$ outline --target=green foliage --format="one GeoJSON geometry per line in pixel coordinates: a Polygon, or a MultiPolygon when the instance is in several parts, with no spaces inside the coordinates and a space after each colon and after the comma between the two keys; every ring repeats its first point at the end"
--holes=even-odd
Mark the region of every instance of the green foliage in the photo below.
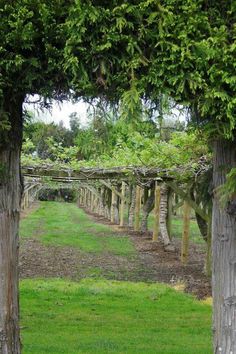
{"type": "Polygon", "coordinates": [[[21,282],[21,320],[23,344],[23,354],[42,354],[46,353],[53,354],[68,354],[68,347],[70,354],[89,353],[145,353],[152,354],[156,353],[169,354],[205,354],[211,352],[211,333],[210,329],[211,315],[211,309],[209,305],[203,304],[189,296],[174,290],[164,285],[98,280],[87,279],[77,283],[57,279],[53,280],[25,280],[21,282]]]}
{"type": "Polygon", "coordinates": [[[73,149],[73,132],[62,125],[64,124],[59,124],[51,123],[47,124],[42,121],[36,121],[33,117],[27,119],[25,123],[24,135],[23,144],[23,152],[25,155],[33,153],[34,157],[38,156],[37,157],[45,159],[49,158],[53,161],[58,159],[61,161],[70,161],[72,155],[75,159],[77,153],[76,149],[73,149]]]}
{"type": "Polygon", "coordinates": [[[0,30],[0,66],[1,70],[0,91],[0,96],[7,98],[14,101],[15,97],[22,95],[38,93],[45,97],[59,96],[61,92],[67,91],[67,79],[64,74],[62,66],[63,62],[63,43],[65,43],[65,38],[63,26],[70,3],[70,1],[57,0],[52,2],[42,1],[17,0],[13,2],[2,0],[0,8],[1,23],[0,30]],[[11,93],[12,97],[7,97],[5,93],[11,93]]]}
{"type": "Polygon", "coordinates": [[[235,201],[236,191],[236,168],[232,168],[230,172],[226,175],[226,182],[218,188],[217,192],[219,195],[222,206],[224,206],[228,204],[230,202],[235,201]]]}
{"type": "Polygon", "coordinates": [[[35,146],[32,141],[28,138],[26,138],[22,145],[22,152],[27,155],[33,153],[35,150],[35,146]]]}
{"type": "Polygon", "coordinates": [[[202,140],[192,133],[189,134],[185,133],[173,133],[169,142],[161,141],[157,138],[152,139],[145,137],[138,133],[133,133],[127,140],[118,142],[111,154],[109,156],[105,155],[100,158],[96,163],[97,165],[101,165],[109,167],[114,166],[129,166],[127,165],[140,166],[158,167],[161,169],[169,169],[173,170],[178,167],[182,168],[187,174],[192,175],[193,171],[198,168],[199,159],[204,155],[210,157],[208,149],[204,139],[202,140]]]}
{"type": "MultiPolygon", "coordinates": [[[[103,154],[95,140],[89,140],[83,145],[82,137],[88,137],[87,133],[94,137],[91,129],[86,131],[79,136],[77,141],[78,147],[63,148],[57,145],[52,148],[55,153],[54,162],[46,161],[44,163],[53,164],[53,168],[66,168],[79,169],[82,167],[95,167],[136,166],[157,167],[161,169],[168,169],[177,180],[184,181],[195,174],[201,166],[201,158],[204,157],[205,162],[210,164],[211,156],[204,137],[193,133],[179,132],[172,133],[169,142],[160,140],[159,137],[150,138],[138,132],[133,130],[132,125],[126,124],[121,126],[122,128],[116,136],[114,140],[114,147],[105,145],[106,150],[103,154]],[[78,161],[79,152],[81,152],[89,158],[89,160],[82,160],[78,161]]],[[[37,160],[23,154],[22,161],[23,165],[34,165],[43,164],[44,161],[37,160]]]]}
{"type": "Polygon", "coordinates": [[[219,2],[206,3],[201,0],[196,1],[176,0],[165,0],[160,3],[151,0],[145,0],[118,4],[114,1],[91,4],[76,1],[67,21],[68,36],[65,53],[67,59],[66,70],[71,74],[74,91],[83,92],[87,95],[95,95],[102,91],[109,98],[118,99],[123,95],[128,107],[134,107],[133,102],[138,103],[138,95],[148,97],[152,100],[156,100],[160,92],[172,97],[175,101],[187,104],[198,124],[212,130],[211,135],[220,134],[227,138],[231,138],[235,125],[235,111],[236,107],[235,92],[236,85],[235,74],[235,41],[236,35],[234,2],[230,1],[223,4],[219,2]],[[97,83],[97,90],[93,88],[93,83],[97,83]],[[78,82],[78,76],[83,79],[78,82]],[[133,85],[135,81],[135,90],[133,85]]]}
{"type": "Polygon", "coordinates": [[[9,91],[13,98],[37,93],[47,98],[72,94],[89,98],[104,97],[116,103],[123,97],[124,113],[129,115],[139,111],[140,97],[147,97],[155,102],[161,93],[171,97],[176,101],[187,104],[200,125],[227,138],[231,138],[235,125],[235,109],[236,105],[235,92],[236,85],[235,72],[236,30],[235,23],[235,6],[233,1],[224,3],[183,0],[164,0],[160,3],[150,0],[132,1],[128,3],[119,3],[115,1],[83,2],[79,0],[70,1],[58,0],[52,2],[42,1],[17,0],[13,2],[2,1],[1,6],[0,46],[1,56],[0,65],[1,71],[0,90],[2,97],[9,99],[9,91]]]}

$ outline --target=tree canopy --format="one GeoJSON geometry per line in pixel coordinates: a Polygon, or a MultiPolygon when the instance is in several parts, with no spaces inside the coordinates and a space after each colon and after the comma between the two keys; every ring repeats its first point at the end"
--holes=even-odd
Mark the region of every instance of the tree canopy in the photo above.
{"type": "Polygon", "coordinates": [[[109,97],[115,98],[123,96],[124,101],[128,102],[129,107],[137,106],[139,96],[147,96],[155,101],[160,92],[165,92],[179,102],[189,105],[192,111],[192,115],[196,122],[207,127],[210,134],[222,134],[228,138],[232,135],[235,125],[235,110],[236,102],[234,94],[236,89],[235,68],[235,43],[236,31],[235,22],[236,6],[234,1],[224,2],[210,2],[202,0],[193,1],[189,0],[169,0],[157,2],[153,0],[133,1],[126,2],[107,1],[86,2],[76,1],[70,12],[67,24],[68,34],[65,51],[67,60],[66,69],[71,74],[74,91],[78,94],[99,95],[103,92],[109,97]],[[94,82],[98,88],[94,92],[94,82]]]}
{"type": "Polygon", "coordinates": [[[121,2],[113,1],[91,1],[71,0],[41,1],[17,0],[13,2],[1,1],[0,49],[1,53],[0,68],[1,72],[0,83],[0,94],[2,98],[8,96],[15,97],[38,93],[45,98],[55,97],[62,98],[68,95],[91,97],[104,96],[108,99],[117,101],[122,98],[126,109],[137,110],[140,97],[147,97],[156,102],[163,91],[176,101],[187,104],[191,109],[193,118],[201,125],[208,125],[208,131],[230,137],[235,127],[235,111],[236,101],[234,95],[236,86],[235,71],[235,39],[236,35],[235,20],[236,6],[234,1],[222,2],[210,2],[203,0],[192,1],[188,0],[165,0],[158,2],[151,0],[121,2]]]}

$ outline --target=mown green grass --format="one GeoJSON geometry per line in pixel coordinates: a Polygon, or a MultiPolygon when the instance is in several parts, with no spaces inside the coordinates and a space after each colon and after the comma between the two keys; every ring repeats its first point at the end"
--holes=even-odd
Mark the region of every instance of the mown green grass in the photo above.
{"type": "Polygon", "coordinates": [[[112,253],[117,255],[128,256],[136,253],[133,245],[127,236],[119,235],[115,234],[109,226],[93,222],[91,218],[74,204],[54,202],[41,202],[39,208],[33,212],[26,218],[21,221],[20,232],[21,237],[36,237],[43,243],[49,245],[69,246],[81,249],[82,251],[87,252],[101,253],[106,252],[112,253]]]}
{"type": "Polygon", "coordinates": [[[95,353],[137,353],[144,354],[148,353],[159,354],[208,354],[212,353],[210,328],[211,318],[211,307],[196,300],[191,297],[176,291],[164,285],[96,280],[84,280],[78,283],[55,279],[53,280],[24,280],[21,284],[21,304],[22,308],[21,319],[23,346],[23,354],[64,354],[95,353]]]}

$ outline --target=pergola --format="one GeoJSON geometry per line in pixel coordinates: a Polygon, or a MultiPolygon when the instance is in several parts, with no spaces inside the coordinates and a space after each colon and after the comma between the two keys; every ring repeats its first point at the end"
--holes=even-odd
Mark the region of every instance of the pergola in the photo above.
{"type": "Polygon", "coordinates": [[[164,246],[167,250],[171,250],[171,217],[173,208],[177,208],[183,205],[183,233],[181,258],[184,265],[187,261],[188,255],[190,212],[192,207],[205,221],[209,221],[209,217],[200,206],[195,203],[189,196],[187,192],[175,181],[176,174],[181,173],[181,169],[175,169],[169,170],[156,167],[137,167],[129,166],[105,168],[82,168],[78,169],[66,168],[57,168],[51,165],[23,166],[22,173],[25,178],[25,191],[22,200],[22,208],[29,206],[29,201],[35,198],[40,189],[44,188],[44,186],[52,183],[61,186],[70,186],[78,191],[78,204],[91,212],[98,214],[107,218],[113,223],[119,224],[120,228],[125,226],[125,206],[128,210],[128,226],[132,228],[136,231],[147,231],[147,221],[149,213],[154,209],[154,214],[153,241],[157,241],[159,236],[163,240],[164,246]],[[181,200],[173,206],[173,195],[178,195],[181,200]]]}

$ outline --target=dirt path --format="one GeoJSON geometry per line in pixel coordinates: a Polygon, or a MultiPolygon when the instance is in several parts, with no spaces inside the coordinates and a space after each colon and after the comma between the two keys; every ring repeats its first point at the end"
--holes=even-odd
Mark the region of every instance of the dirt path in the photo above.
{"type": "MultiPolygon", "coordinates": [[[[165,252],[161,243],[152,244],[150,234],[143,234],[135,233],[127,229],[120,231],[116,226],[112,225],[119,233],[124,233],[129,235],[137,250],[137,254],[131,257],[116,256],[112,254],[101,254],[85,253],[71,247],[48,246],[42,245],[37,239],[21,239],[20,256],[20,278],[47,277],[66,277],[74,280],[78,280],[85,277],[97,277],[102,276],[108,279],[151,282],[156,281],[172,284],[184,282],[186,286],[186,291],[195,294],[199,299],[211,295],[210,283],[203,273],[204,253],[200,246],[194,245],[190,245],[190,251],[189,262],[187,266],[182,266],[179,259],[180,249],[180,245],[179,240],[175,240],[175,245],[176,251],[172,252],[165,252]]],[[[95,215],[89,215],[97,222],[113,225],[104,219],[95,215]]]]}

